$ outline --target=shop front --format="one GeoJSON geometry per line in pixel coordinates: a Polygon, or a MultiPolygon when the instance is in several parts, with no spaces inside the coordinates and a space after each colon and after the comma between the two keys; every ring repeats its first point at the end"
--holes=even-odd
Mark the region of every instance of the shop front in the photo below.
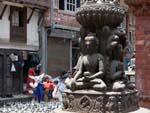
{"type": "Polygon", "coordinates": [[[19,50],[11,49],[0,49],[0,96],[3,97],[10,97],[15,94],[20,94],[24,92],[24,84],[26,83],[26,79],[28,75],[28,71],[31,66],[39,64],[40,61],[38,56],[37,53],[38,52],[28,51],[19,50]]]}

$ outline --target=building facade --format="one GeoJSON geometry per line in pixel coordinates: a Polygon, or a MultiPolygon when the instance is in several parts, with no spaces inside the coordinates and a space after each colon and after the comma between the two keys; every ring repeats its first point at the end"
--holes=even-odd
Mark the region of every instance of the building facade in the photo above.
{"type": "MultiPolygon", "coordinates": [[[[49,27],[49,32],[47,42],[47,48],[48,48],[46,53],[49,53],[45,56],[47,56],[47,68],[48,74],[52,75],[58,75],[60,74],[56,72],[59,72],[63,70],[68,71],[66,70],[71,70],[75,65],[77,61],[76,62],[78,55],[79,57],[79,47],[77,41],[77,37],[79,37],[79,30],[80,26],[76,20],[75,17],[75,13],[78,7],[83,4],[87,0],[68,0],[70,1],[64,0],[51,0],[51,10],[48,11],[46,15],[47,19],[47,27],[49,27]]],[[[135,50],[135,20],[134,22],[135,19],[132,13],[133,12],[129,12],[124,19],[124,21],[121,25],[120,27],[124,30],[125,30],[127,34],[128,46],[128,54],[126,57],[127,61],[131,58],[135,50]]],[[[124,0],[119,0],[120,4],[124,6],[127,10],[128,8],[128,7],[124,2],[124,0]]]]}
{"type": "Polygon", "coordinates": [[[135,18],[135,34],[136,38],[135,43],[136,49],[135,53],[136,61],[136,85],[140,93],[141,100],[140,102],[141,106],[145,107],[150,108],[150,81],[149,83],[150,75],[150,54],[150,18],[150,1],[148,0],[125,0],[125,1],[129,6],[129,10],[134,14],[135,18]]]}
{"type": "Polygon", "coordinates": [[[24,81],[26,78],[28,71],[29,66],[32,61],[37,61],[38,64],[39,59],[38,55],[37,55],[41,48],[42,33],[40,29],[43,25],[44,27],[44,22],[42,22],[42,15],[48,8],[50,4],[48,0],[0,0],[0,95],[2,96],[14,94],[23,92],[23,85],[24,81]]]}
{"type": "Polygon", "coordinates": [[[121,23],[121,27],[125,30],[127,35],[127,39],[128,45],[127,44],[128,48],[129,53],[130,51],[131,56],[129,57],[131,57],[135,50],[135,17],[131,11],[130,11],[128,6],[125,2],[125,0],[119,0],[121,6],[123,6],[127,11],[126,15],[122,24],[121,23]]]}
{"type": "Polygon", "coordinates": [[[75,13],[77,9],[80,5],[80,0],[51,0],[51,10],[47,13],[47,17],[51,17],[46,19],[50,20],[48,21],[47,22],[48,27],[50,27],[48,31],[49,31],[48,35],[47,44],[48,44],[47,51],[48,55],[47,66],[48,74],[55,76],[59,75],[62,71],[67,71],[72,69],[73,60],[72,62],[72,60],[74,56],[74,51],[79,48],[73,48],[74,46],[74,42],[72,41],[78,37],[77,35],[79,32],[80,25],[77,22],[75,18],[75,13]]]}

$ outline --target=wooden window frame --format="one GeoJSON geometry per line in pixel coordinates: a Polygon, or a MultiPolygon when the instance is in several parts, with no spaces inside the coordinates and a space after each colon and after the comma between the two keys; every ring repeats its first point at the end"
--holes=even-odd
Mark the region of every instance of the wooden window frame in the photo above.
{"type": "Polygon", "coordinates": [[[77,7],[77,0],[69,0],[65,0],[65,10],[71,12],[75,12],[77,7]],[[67,6],[67,4],[69,6],[69,10],[67,6]],[[74,1],[74,3],[72,2],[74,1]],[[74,10],[73,8],[74,6],[74,10]]]}
{"type": "MultiPolygon", "coordinates": [[[[77,4],[78,0],[64,0],[64,9],[60,9],[62,10],[73,13],[74,12],[76,11],[78,7],[77,8],[77,4]],[[70,8],[67,8],[67,4],[69,7],[70,8]],[[73,1],[74,1],[74,2],[73,3],[73,1]],[[74,8],[73,9],[73,7],[74,7],[74,8]]],[[[59,3],[60,3],[60,2],[59,1],[59,3]]],[[[59,6],[59,5],[58,4],[58,6],[59,6]]]]}
{"type": "MultiPolygon", "coordinates": [[[[14,42],[25,43],[27,42],[27,8],[22,8],[11,6],[10,9],[10,18],[9,16],[10,22],[10,42],[14,42]],[[14,10],[21,11],[24,15],[23,19],[24,17],[23,23],[23,27],[21,27],[20,28],[21,29],[22,28],[23,32],[23,37],[18,37],[20,38],[17,37],[17,38],[12,35],[13,31],[12,33],[13,27],[16,27],[12,25],[12,18],[13,12],[14,10]]],[[[19,26],[15,26],[18,27],[18,30],[19,28],[19,26]]],[[[17,35],[17,33],[15,34],[17,35]]]]}

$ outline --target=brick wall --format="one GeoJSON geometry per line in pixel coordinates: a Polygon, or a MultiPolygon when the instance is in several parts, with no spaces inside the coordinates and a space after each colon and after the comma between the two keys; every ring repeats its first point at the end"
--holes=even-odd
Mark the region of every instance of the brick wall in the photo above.
{"type": "Polygon", "coordinates": [[[149,83],[150,77],[150,11],[149,9],[150,5],[150,1],[148,0],[125,0],[125,1],[128,5],[130,10],[128,10],[134,13],[136,21],[135,20],[135,25],[136,43],[136,85],[141,95],[139,96],[141,97],[140,104],[143,107],[149,108],[150,110],[150,81],[149,83]]]}
{"type": "Polygon", "coordinates": [[[76,21],[75,17],[75,13],[69,13],[62,10],[55,10],[53,20],[55,22],[58,24],[67,26],[76,27],[80,27],[79,23],[76,21]]]}
{"type": "Polygon", "coordinates": [[[140,96],[142,96],[144,100],[142,101],[141,102],[141,106],[147,107],[149,106],[150,108],[150,100],[147,100],[150,99],[150,80],[149,82],[150,78],[150,16],[136,16],[136,81],[137,79],[136,85],[139,91],[142,95],[140,96]],[[145,98],[146,96],[147,98],[146,100],[145,98]]]}
{"type": "Polygon", "coordinates": [[[75,16],[75,12],[72,12],[72,13],[62,10],[57,9],[53,9],[53,11],[52,15],[50,10],[48,10],[45,12],[45,16],[46,26],[50,26],[51,24],[51,19],[52,17],[52,22],[57,24],[71,27],[75,27],[80,28],[80,26],[78,22],[76,20],[75,16]]]}

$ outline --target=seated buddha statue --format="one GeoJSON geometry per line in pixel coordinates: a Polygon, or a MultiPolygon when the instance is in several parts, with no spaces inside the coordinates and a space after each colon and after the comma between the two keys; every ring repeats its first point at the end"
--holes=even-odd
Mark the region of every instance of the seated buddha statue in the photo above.
{"type": "Polygon", "coordinates": [[[99,91],[103,90],[103,92],[106,88],[106,85],[102,79],[103,79],[104,73],[104,60],[103,56],[99,53],[97,51],[99,43],[98,39],[97,38],[94,34],[90,34],[83,39],[84,47],[84,53],[79,57],[77,71],[75,75],[72,80],[70,85],[67,85],[69,89],[74,90],[80,90],[89,89],[99,91]]]}

